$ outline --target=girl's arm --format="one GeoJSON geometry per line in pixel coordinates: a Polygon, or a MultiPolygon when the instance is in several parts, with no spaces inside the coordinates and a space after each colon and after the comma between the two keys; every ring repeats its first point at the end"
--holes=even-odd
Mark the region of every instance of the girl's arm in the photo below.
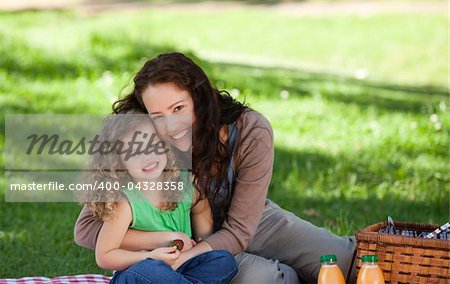
{"type": "Polygon", "coordinates": [[[168,245],[172,240],[179,239],[183,240],[184,244],[183,250],[189,249],[191,244],[190,237],[186,234],[182,232],[175,232],[153,231],[155,232],[147,231],[143,231],[131,229],[128,229],[124,238],[121,244],[120,248],[133,251],[146,250],[152,250],[159,247],[163,247],[168,245]]]}
{"type": "Polygon", "coordinates": [[[191,210],[191,217],[193,232],[196,240],[203,239],[207,237],[213,233],[213,218],[211,208],[208,200],[209,199],[205,198],[199,201],[191,210]]]}
{"type": "Polygon", "coordinates": [[[116,215],[105,221],[99,233],[95,250],[95,255],[98,266],[110,270],[123,270],[136,263],[149,258],[160,259],[166,262],[170,265],[178,258],[179,254],[175,248],[165,247],[150,251],[133,251],[121,249],[120,247],[130,224],[132,220],[132,214],[130,206],[127,202],[120,202],[116,211],[116,215]]]}
{"type": "MultiPolygon", "coordinates": [[[[128,229],[123,240],[120,248],[133,251],[147,250],[151,250],[158,247],[166,246],[171,240],[178,239],[182,239],[187,245],[188,243],[189,237],[185,234],[181,232],[150,232],[128,229]]],[[[90,210],[85,206],[84,206],[76,222],[74,230],[74,238],[76,243],[80,246],[91,249],[95,249],[98,236],[103,224],[103,222],[95,218],[90,210]]]]}

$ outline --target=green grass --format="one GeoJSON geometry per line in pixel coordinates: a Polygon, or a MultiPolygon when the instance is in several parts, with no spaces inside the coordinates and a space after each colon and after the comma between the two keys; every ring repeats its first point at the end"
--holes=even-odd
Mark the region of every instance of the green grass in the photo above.
{"type": "MultiPolygon", "coordinates": [[[[318,225],[326,227],[339,234],[351,234],[368,225],[385,219],[389,214],[396,220],[429,223],[444,223],[449,216],[449,131],[450,125],[448,92],[447,41],[445,30],[445,13],[430,15],[382,15],[365,18],[352,17],[284,18],[268,11],[240,10],[227,13],[219,12],[215,14],[191,11],[151,11],[102,14],[94,17],[71,12],[0,13],[0,107],[4,113],[109,113],[112,102],[146,59],[164,51],[181,50],[194,57],[219,88],[229,90],[269,118],[275,131],[275,165],[269,196],[285,208],[318,225]],[[313,72],[309,69],[264,68],[245,65],[210,62],[201,58],[212,54],[249,54],[283,60],[288,59],[338,72],[313,72]],[[359,67],[369,70],[368,80],[357,80],[350,75],[359,67]]],[[[77,204],[67,203],[58,204],[4,203],[4,176],[2,172],[0,198],[0,261],[2,265],[0,277],[43,275],[50,276],[85,273],[110,273],[96,267],[92,252],[74,245],[72,230],[80,208],[77,204]]],[[[4,133],[2,129],[0,143],[4,150],[4,133]]],[[[4,155],[1,155],[0,165],[4,170],[4,155]]],[[[1,126],[6,122],[0,117],[1,126]]]]}
{"type": "MultiPolygon", "coordinates": [[[[169,45],[185,50],[194,50],[197,54],[213,56],[231,56],[235,55],[268,58],[272,61],[287,61],[296,63],[309,69],[315,69],[352,74],[359,72],[370,79],[408,84],[448,86],[448,48],[447,16],[445,12],[432,14],[386,14],[367,16],[344,16],[336,15],[320,17],[302,17],[286,16],[282,12],[247,8],[228,11],[207,11],[149,10],[144,12],[128,11],[118,17],[116,12],[104,13],[100,18],[74,13],[45,13],[29,14],[20,19],[15,15],[3,15],[0,27],[6,35],[13,37],[19,33],[19,37],[28,45],[46,50],[49,56],[62,57],[73,56],[82,57],[95,35],[113,34],[118,41],[131,39],[153,45],[169,45]],[[13,25],[15,29],[6,29],[13,25]]],[[[112,49],[109,55],[119,55],[127,51],[122,49],[112,49]]]]}

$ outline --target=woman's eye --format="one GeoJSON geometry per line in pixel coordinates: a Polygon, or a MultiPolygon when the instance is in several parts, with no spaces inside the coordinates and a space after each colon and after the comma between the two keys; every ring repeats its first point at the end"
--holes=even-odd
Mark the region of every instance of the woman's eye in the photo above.
{"type": "Polygon", "coordinates": [[[155,116],[151,119],[155,120],[158,120],[162,118],[162,116],[160,115],[159,116],[155,116]]]}
{"type": "Polygon", "coordinates": [[[178,112],[179,111],[183,108],[185,107],[181,105],[182,106],[178,106],[174,108],[174,112],[178,112]]]}

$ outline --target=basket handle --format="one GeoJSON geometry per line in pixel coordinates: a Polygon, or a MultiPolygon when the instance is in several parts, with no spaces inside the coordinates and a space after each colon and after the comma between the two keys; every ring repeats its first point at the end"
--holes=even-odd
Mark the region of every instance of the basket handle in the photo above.
{"type": "Polygon", "coordinates": [[[381,241],[382,236],[383,238],[383,233],[386,233],[389,234],[393,229],[394,235],[396,230],[395,224],[393,220],[390,216],[388,216],[388,220],[384,224],[386,231],[387,232],[383,232],[383,230],[382,228],[378,230],[377,237],[377,244],[383,243],[381,241]]]}

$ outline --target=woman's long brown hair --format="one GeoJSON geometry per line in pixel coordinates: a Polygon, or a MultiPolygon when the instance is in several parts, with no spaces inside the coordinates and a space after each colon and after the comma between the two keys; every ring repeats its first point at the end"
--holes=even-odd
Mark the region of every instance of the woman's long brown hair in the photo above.
{"type": "Polygon", "coordinates": [[[194,183],[199,191],[200,199],[211,196],[213,203],[216,198],[223,183],[227,181],[227,167],[228,155],[226,145],[220,140],[219,133],[222,126],[233,123],[247,109],[245,105],[233,99],[227,91],[220,91],[214,88],[204,71],[189,58],[180,53],[166,53],[147,61],[134,78],[134,88],[130,93],[113,104],[113,113],[125,113],[130,110],[139,110],[147,113],[142,98],[143,91],[150,85],[161,83],[174,83],[181,89],[188,91],[193,99],[195,118],[196,122],[193,126],[192,169],[194,177],[194,183]],[[217,169],[217,173],[213,175],[211,170],[213,166],[217,169]]]}

